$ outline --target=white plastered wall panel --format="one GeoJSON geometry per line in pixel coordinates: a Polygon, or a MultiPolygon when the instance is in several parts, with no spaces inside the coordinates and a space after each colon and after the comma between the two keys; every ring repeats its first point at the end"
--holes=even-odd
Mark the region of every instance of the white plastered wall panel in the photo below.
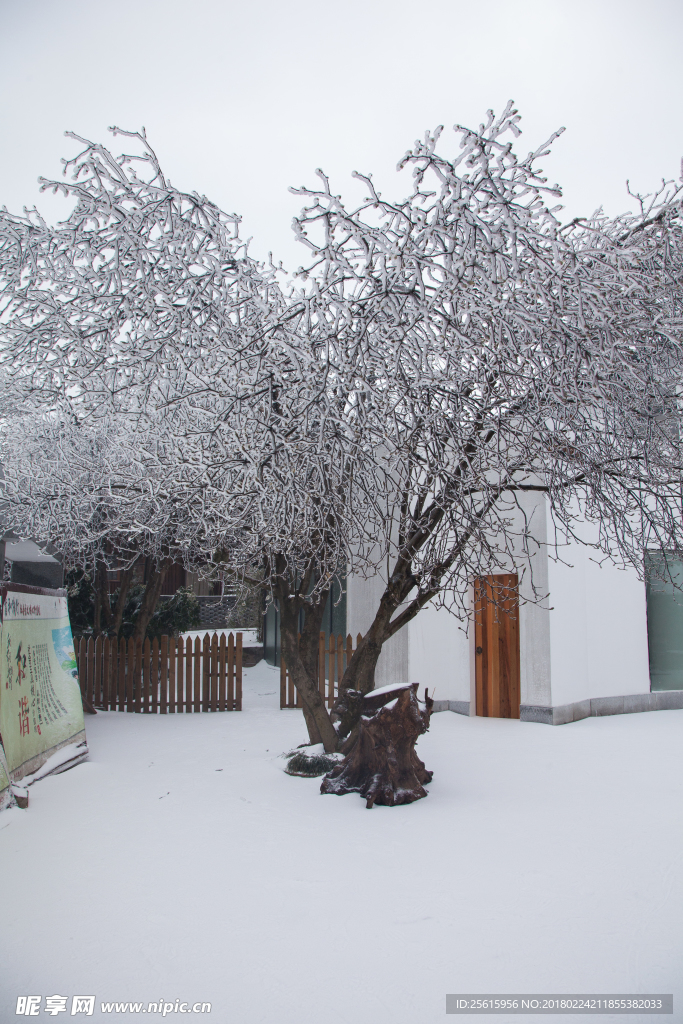
{"type": "Polygon", "coordinates": [[[420,682],[420,694],[424,686],[428,687],[430,695],[437,700],[470,701],[470,641],[460,621],[446,609],[427,605],[409,625],[409,682],[420,682]]]}
{"type": "MultiPolygon", "coordinates": [[[[382,686],[394,682],[419,682],[421,687],[428,686],[431,695],[436,689],[436,699],[469,701],[470,697],[470,665],[469,640],[458,620],[445,609],[429,605],[385,644],[376,670],[376,686],[382,686]]],[[[365,634],[376,612],[379,600],[385,585],[383,578],[378,575],[366,580],[354,575],[347,581],[347,629],[355,640],[358,633],[365,634]]]]}
{"type": "Polygon", "coordinates": [[[519,495],[519,502],[526,514],[530,530],[537,543],[531,550],[531,564],[521,576],[520,596],[529,603],[520,603],[520,701],[521,705],[551,706],[551,678],[550,627],[547,595],[549,590],[547,546],[547,504],[545,495],[537,492],[527,492],[519,495]]]}
{"type": "MultiPolygon", "coordinates": [[[[650,689],[645,586],[633,569],[623,570],[608,562],[598,565],[599,553],[590,548],[575,543],[560,549],[564,564],[551,558],[547,561],[550,596],[550,632],[552,704],[557,706],[595,698],[647,693],[650,689]]],[[[594,533],[594,527],[586,523],[585,535],[589,540],[594,533]]]]}
{"type": "MultiPolygon", "coordinates": [[[[347,630],[351,634],[355,648],[357,634],[365,635],[375,616],[381,596],[386,585],[383,577],[380,573],[368,579],[352,575],[347,579],[347,630]]],[[[393,682],[410,682],[409,675],[410,666],[409,657],[409,628],[403,628],[385,644],[379,659],[375,675],[375,687],[387,685],[393,682]]]]}

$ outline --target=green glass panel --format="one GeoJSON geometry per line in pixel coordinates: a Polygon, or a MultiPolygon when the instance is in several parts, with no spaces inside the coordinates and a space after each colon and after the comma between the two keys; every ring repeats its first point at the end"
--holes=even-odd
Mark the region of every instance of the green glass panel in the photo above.
{"type": "Polygon", "coordinates": [[[280,639],[279,632],[279,616],[274,603],[270,603],[264,617],[264,623],[263,627],[264,637],[264,658],[267,663],[275,666],[279,665],[279,645],[280,639]]]}
{"type": "Polygon", "coordinates": [[[328,606],[326,610],[325,623],[326,639],[330,632],[336,637],[340,635],[346,638],[347,622],[347,603],[346,598],[345,579],[342,581],[335,579],[332,584],[331,593],[328,599],[328,606]]]}
{"type": "MultiPolygon", "coordinates": [[[[651,690],[674,690],[683,689],[683,588],[683,567],[683,563],[670,557],[668,561],[668,570],[673,582],[655,579],[647,582],[647,616],[651,690]]],[[[662,553],[648,552],[646,556],[646,568],[648,573],[665,573],[666,561],[662,553]]]]}
{"type": "MultiPolygon", "coordinates": [[[[331,631],[336,637],[340,635],[345,638],[347,629],[347,604],[345,582],[345,578],[333,580],[330,594],[325,607],[321,628],[325,633],[327,645],[331,631]]],[[[264,643],[264,658],[267,663],[276,666],[280,666],[280,617],[275,603],[270,603],[264,617],[263,627],[264,643]]],[[[298,629],[303,628],[303,613],[298,629]]]]}

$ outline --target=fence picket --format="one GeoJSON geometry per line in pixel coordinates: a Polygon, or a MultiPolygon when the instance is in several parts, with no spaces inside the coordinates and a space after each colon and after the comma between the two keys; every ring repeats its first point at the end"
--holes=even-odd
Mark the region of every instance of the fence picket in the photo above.
{"type": "Polygon", "coordinates": [[[109,655],[110,659],[109,682],[109,710],[117,710],[118,694],[118,639],[114,637],[110,639],[110,651],[109,655]]]}
{"type": "Polygon", "coordinates": [[[77,665],[80,689],[83,696],[87,696],[87,643],[84,637],[81,637],[78,646],[78,656],[77,665]]]}
{"type": "Polygon", "coordinates": [[[236,691],[235,710],[242,711],[242,658],[243,634],[239,631],[236,635],[235,666],[235,687],[236,691]]]}
{"type": "Polygon", "coordinates": [[[142,675],[143,679],[142,702],[142,713],[149,713],[150,709],[150,664],[151,654],[149,638],[146,638],[142,647],[143,670],[142,675]]]}
{"type": "Polygon", "coordinates": [[[177,642],[176,677],[176,713],[183,713],[184,707],[183,701],[184,695],[184,675],[185,641],[181,636],[177,642]]]}
{"type": "Polygon", "coordinates": [[[337,638],[337,690],[336,695],[338,696],[340,684],[344,673],[344,643],[343,636],[340,634],[337,638]]]}
{"type": "Polygon", "coordinates": [[[139,638],[135,644],[135,655],[133,679],[135,687],[135,697],[134,704],[136,713],[142,713],[143,709],[144,679],[143,644],[139,638]]]}
{"type": "Polygon", "coordinates": [[[201,679],[202,691],[201,710],[205,712],[209,710],[210,684],[210,638],[208,632],[204,635],[202,647],[202,662],[201,679]]]}
{"type": "Polygon", "coordinates": [[[215,631],[211,639],[210,652],[210,710],[215,713],[218,709],[218,639],[215,631]]]}
{"type": "Polygon", "coordinates": [[[325,644],[325,633],[321,631],[319,634],[318,653],[318,688],[324,704],[325,696],[326,657],[325,644]]]}
{"type": "Polygon", "coordinates": [[[90,703],[94,705],[94,672],[95,644],[92,637],[88,640],[87,655],[87,698],[90,703]]]}
{"type": "Polygon", "coordinates": [[[126,690],[127,698],[127,711],[134,713],[136,710],[136,694],[137,690],[136,681],[136,669],[137,659],[136,655],[137,647],[136,641],[130,637],[128,645],[126,690]]]}
{"type": "Polygon", "coordinates": [[[194,713],[199,713],[201,710],[201,681],[202,659],[202,650],[200,638],[195,637],[194,654],[194,713]]]}
{"type": "Polygon", "coordinates": [[[103,659],[102,678],[103,688],[102,702],[104,710],[109,710],[110,697],[111,661],[111,643],[109,638],[105,636],[103,646],[103,659]]]}
{"type": "Polygon", "coordinates": [[[94,653],[94,670],[93,697],[92,701],[93,705],[102,706],[102,696],[101,692],[102,678],[102,637],[98,636],[95,640],[94,653]]]}
{"type": "Polygon", "coordinates": [[[219,663],[218,667],[219,677],[219,692],[218,696],[219,706],[219,711],[225,711],[227,707],[226,678],[226,658],[227,654],[225,634],[221,633],[219,648],[219,663]]]}
{"type": "Polygon", "coordinates": [[[192,639],[188,638],[186,642],[186,713],[191,713],[193,709],[192,688],[193,690],[193,646],[192,639]]]}
{"type": "Polygon", "coordinates": [[[155,637],[152,644],[152,656],[150,674],[151,696],[151,709],[152,713],[157,713],[159,704],[160,667],[159,660],[159,639],[155,637]]]}
{"type": "Polygon", "coordinates": [[[159,684],[160,700],[159,710],[161,714],[166,714],[168,710],[168,682],[169,660],[169,652],[168,647],[169,641],[167,636],[162,636],[159,648],[159,666],[160,680],[159,684]]]}
{"type": "Polygon", "coordinates": [[[175,713],[176,709],[175,705],[176,697],[176,638],[172,636],[167,638],[168,650],[168,680],[167,703],[168,713],[175,713]]]}
{"type": "Polygon", "coordinates": [[[281,657],[280,662],[280,709],[287,707],[287,672],[284,658],[281,657]]]}
{"type": "Polygon", "coordinates": [[[334,703],[335,685],[335,679],[337,663],[336,654],[336,643],[334,635],[331,634],[329,640],[329,676],[327,700],[328,709],[331,709],[334,703]]]}
{"type": "MultiPolygon", "coordinates": [[[[287,669],[284,657],[281,653],[281,667],[285,674],[288,683],[287,690],[287,707],[295,707],[296,705],[298,695],[295,691],[294,684],[288,669],[287,669]]],[[[298,641],[300,638],[299,634],[298,641]]]]}
{"type": "Polygon", "coordinates": [[[111,654],[112,642],[108,637],[104,637],[103,644],[102,695],[103,710],[109,710],[111,701],[111,654]]]}
{"type": "Polygon", "coordinates": [[[228,693],[227,702],[227,711],[234,711],[235,689],[235,654],[234,635],[230,633],[228,639],[227,653],[228,661],[228,668],[227,689],[228,693]]]}
{"type": "Polygon", "coordinates": [[[135,640],[131,637],[128,642],[127,656],[126,661],[126,711],[131,713],[135,712],[135,667],[136,659],[135,655],[136,649],[136,645],[135,640]]]}
{"type": "MultiPolygon", "coordinates": [[[[125,639],[121,637],[118,647],[118,710],[121,712],[125,711],[125,682],[126,668],[125,664],[126,654],[126,646],[125,639]]],[[[116,710],[116,706],[112,709],[116,710]]]]}

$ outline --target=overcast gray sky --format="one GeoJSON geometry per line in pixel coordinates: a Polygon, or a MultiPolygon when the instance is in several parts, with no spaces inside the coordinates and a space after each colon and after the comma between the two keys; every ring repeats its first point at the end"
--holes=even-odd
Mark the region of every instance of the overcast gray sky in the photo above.
{"type": "MultiPolygon", "coordinates": [[[[235,0],[0,0],[0,202],[16,212],[34,203],[52,220],[61,214],[59,201],[38,193],[36,178],[61,174],[59,158],[76,152],[64,129],[106,143],[110,124],[136,130],[143,124],[167,174],[180,189],[203,192],[225,209],[243,215],[243,236],[253,235],[253,255],[264,255],[270,248],[291,270],[305,257],[291,234],[291,219],[301,203],[287,192],[288,185],[313,184],[316,166],[332,175],[335,191],[352,194],[351,171],[371,171],[387,195],[405,196],[410,182],[395,173],[396,163],[417,136],[441,123],[477,126],[490,106],[498,111],[513,97],[523,117],[519,150],[534,148],[561,124],[568,128],[544,166],[550,178],[564,186],[567,216],[590,212],[601,203],[612,213],[629,208],[625,178],[642,190],[653,189],[662,177],[679,177],[682,156],[683,0],[419,0],[294,0],[290,2],[235,0]]],[[[450,130],[441,148],[452,147],[450,130]]]]}

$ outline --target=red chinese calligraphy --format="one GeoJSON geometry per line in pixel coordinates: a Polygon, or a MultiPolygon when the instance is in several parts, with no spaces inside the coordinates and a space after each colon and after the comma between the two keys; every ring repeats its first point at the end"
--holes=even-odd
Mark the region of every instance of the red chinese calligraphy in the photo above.
{"type": "Polygon", "coordinates": [[[20,686],[26,675],[26,655],[22,653],[22,646],[20,642],[17,651],[16,659],[17,667],[17,681],[20,686]]]}
{"type": "Polygon", "coordinates": [[[20,734],[22,737],[29,734],[29,712],[28,697],[23,697],[18,700],[19,706],[19,712],[20,734]]]}

